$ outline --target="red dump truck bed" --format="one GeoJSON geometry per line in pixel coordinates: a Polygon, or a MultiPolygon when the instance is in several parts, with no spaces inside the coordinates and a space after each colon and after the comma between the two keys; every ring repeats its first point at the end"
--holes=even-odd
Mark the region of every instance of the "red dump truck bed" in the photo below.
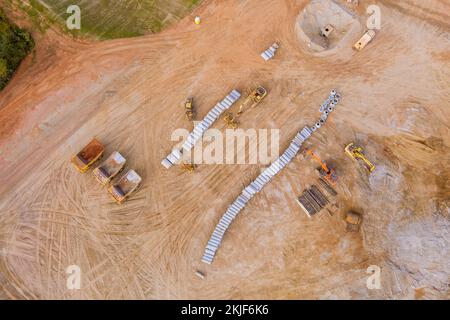
{"type": "Polygon", "coordinates": [[[86,146],[76,155],[72,159],[72,163],[77,169],[79,171],[83,173],[87,171],[89,167],[103,156],[104,150],[104,146],[96,139],[94,139],[86,146]]]}

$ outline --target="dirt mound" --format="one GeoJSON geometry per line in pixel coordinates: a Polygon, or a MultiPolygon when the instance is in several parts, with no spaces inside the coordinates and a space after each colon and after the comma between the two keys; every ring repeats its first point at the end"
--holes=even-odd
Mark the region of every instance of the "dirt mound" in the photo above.
{"type": "Polygon", "coordinates": [[[313,0],[308,4],[300,14],[296,22],[296,31],[301,42],[311,53],[318,53],[330,51],[336,48],[347,46],[350,47],[347,43],[361,33],[362,26],[357,17],[346,8],[331,0],[313,0]],[[322,35],[324,30],[326,33],[331,32],[326,36],[322,35]]]}

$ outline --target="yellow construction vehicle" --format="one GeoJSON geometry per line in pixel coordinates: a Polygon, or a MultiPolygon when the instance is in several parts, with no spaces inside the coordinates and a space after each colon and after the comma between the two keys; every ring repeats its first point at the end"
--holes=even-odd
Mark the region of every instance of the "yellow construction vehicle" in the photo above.
{"type": "Polygon", "coordinates": [[[71,162],[76,168],[79,172],[84,173],[88,171],[90,167],[91,167],[98,161],[102,159],[104,153],[105,147],[96,139],[94,139],[77,154],[72,158],[71,162]]]}
{"type": "Polygon", "coordinates": [[[375,166],[367,159],[363,153],[363,149],[361,147],[357,146],[353,143],[349,143],[345,148],[345,152],[354,160],[357,161],[357,159],[359,159],[363,161],[367,170],[371,173],[375,170],[375,166]]]}
{"type": "Polygon", "coordinates": [[[125,175],[120,178],[117,182],[111,185],[108,189],[108,191],[116,202],[116,203],[121,204],[134,192],[140,187],[142,182],[142,178],[133,170],[129,170],[125,175]]]}
{"type": "Polygon", "coordinates": [[[97,181],[101,184],[105,186],[109,184],[114,178],[124,170],[126,162],[126,160],[119,152],[115,151],[110,155],[106,161],[105,161],[99,166],[93,170],[93,174],[97,181]]]}
{"type": "Polygon", "coordinates": [[[226,124],[227,128],[234,129],[236,129],[238,126],[239,122],[236,117],[235,117],[233,113],[227,112],[224,116],[224,120],[226,124]]]}
{"type": "Polygon", "coordinates": [[[187,120],[191,121],[194,120],[195,116],[193,108],[193,98],[188,98],[185,103],[185,113],[187,120]]]}
{"type": "Polygon", "coordinates": [[[358,41],[353,47],[355,49],[359,51],[360,51],[366,47],[373,39],[375,37],[376,33],[374,30],[367,30],[365,33],[358,41]]]}
{"type": "Polygon", "coordinates": [[[334,170],[328,167],[326,163],[324,163],[318,155],[311,150],[306,149],[306,154],[311,155],[312,158],[318,162],[321,166],[318,170],[320,176],[324,178],[326,182],[330,184],[331,186],[335,186],[336,182],[337,182],[338,178],[334,170]]]}
{"type": "Polygon", "coordinates": [[[255,106],[261,102],[267,95],[267,91],[264,87],[260,86],[259,86],[254,90],[252,91],[240,106],[239,108],[238,115],[240,115],[243,113],[244,109],[248,109],[255,106]]]}
{"type": "Polygon", "coordinates": [[[195,168],[195,165],[190,163],[183,163],[185,162],[181,163],[181,169],[185,172],[191,173],[194,172],[195,168]]]}

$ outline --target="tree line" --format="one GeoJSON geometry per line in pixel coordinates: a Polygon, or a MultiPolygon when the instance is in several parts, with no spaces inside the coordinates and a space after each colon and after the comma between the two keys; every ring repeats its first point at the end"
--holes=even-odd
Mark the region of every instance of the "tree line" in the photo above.
{"type": "Polygon", "coordinates": [[[9,21],[0,7],[0,90],[3,89],[11,78],[23,59],[29,54],[34,47],[34,40],[28,32],[9,22],[9,21]]]}

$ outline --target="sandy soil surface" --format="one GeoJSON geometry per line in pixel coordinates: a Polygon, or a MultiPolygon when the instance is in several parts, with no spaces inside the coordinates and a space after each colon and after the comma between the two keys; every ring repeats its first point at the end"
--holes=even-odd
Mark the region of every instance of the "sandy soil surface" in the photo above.
{"type": "MultiPolygon", "coordinates": [[[[193,14],[159,35],[97,43],[75,41],[53,32],[38,40],[37,54],[22,65],[16,77],[0,96],[0,298],[21,299],[135,298],[139,299],[224,298],[312,298],[316,299],[401,298],[448,298],[450,261],[449,162],[450,132],[449,1],[361,1],[358,8],[347,7],[361,24],[361,34],[345,38],[325,54],[307,51],[298,34],[298,17],[309,1],[210,1],[205,1],[193,14]],[[193,128],[184,118],[182,103],[186,97],[193,95],[201,117],[234,87],[244,92],[259,83],[270,91],[262,105],[242,115],[242,128],[279,128],[282,150],[297,131],[317,118],[318,108],[333,87],[338,89],[344,97],[326,125],[307,144],[335,166],[341,178],[338,190],[339,212],[333,216],[323,213],[309,220],[294,201],[303,189],[316,181],[314,162],[300,157],[290,164],[254,199],[232,225],[211,267],[200,262],[203,249],[218,219],[246,184],[256,177],[262,165],[201,165],[194,175],[183,174],[179,168],[165,169],[159,164],[174,144],[169,137],[176,128],[193,128]],[[105,143],[107,153],[118,149],[144,178],[142,189],[120,207],[90,175],[81,175],[70,165],[70,157],[95,136],[105,143]],[[364,31],[366,6],[376,2],[382,9],[382,30],[363,52],[352,51],[351,46],[364,31]],[[378,169],[370,176],[344,154],[343,147],[352,140],[362,145],[378,169]],[[361,233],[347,233],[342,217],[349,208],[364,213],[361,233]],[[66,267],[79,264],[82,271],[81,290],[66,289],[66,267]],[[382,267],[381,290],[370,290],[366,287],[367,267],[374,264],[382,267]],[[282,44],[274,60],[267,63],[258,55],[277,39],[282,44]],[[199,27],[191,22],[197,13],[204,19],[199,27]],[[198,268],[207,274],[203,281],[193,274],[198,268]]],[[[222,121],[213,127],[224,128],[222,121]]]]}

